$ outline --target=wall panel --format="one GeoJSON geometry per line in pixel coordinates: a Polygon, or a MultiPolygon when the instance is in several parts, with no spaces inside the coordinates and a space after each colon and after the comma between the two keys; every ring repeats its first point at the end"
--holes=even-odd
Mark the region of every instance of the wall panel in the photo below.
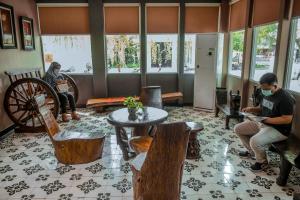
{"type": "Polygon", "coordinates": [[[0,0],[4,3],[13,6],[15,14],[16,33],[17,37],[18,47],[17,49],[12,49],[6,50],[0,49],[0,103],[1,101],[0,108],[0,116],[1,120],[0,127],[0,131],[7,128],[13,124],[8,117],[3,107],[3,100],[5,92],[7,88],[10,84],[8,77],[4,73],[5,70],[15,69],[34,68],[38,67],[42,69],[43,63],[40,42],[40,38],[38,32],[38,28],[36,6],[34,0],[0,0]],[[34,22],[35,36],[35,51],[25,51],[21,50],[21,39],[18,20],[18,16],[25,16],[33,18],[34,22]]]}

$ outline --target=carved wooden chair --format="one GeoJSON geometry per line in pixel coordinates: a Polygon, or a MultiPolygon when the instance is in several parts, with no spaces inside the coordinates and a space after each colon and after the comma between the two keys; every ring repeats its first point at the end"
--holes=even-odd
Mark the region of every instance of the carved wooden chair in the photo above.
{"type": "Polygon", "coordinates": [[[45,98],[43,94],[39,96],[35,97],[35,101],[37,109],[42,118],[41,120],[44,124],[48,134],[53,144],[55,150],[55,154],[59,162],[66,164],[79,164],[91,162],[98,159],[102,157],[102,154],[105,137],[105,134],[99,135],[92,135],[89,133],[83,133],[72,131],[61,131],[60,128],[53,115],[45,103],[45,98]]]}
{"type": "Polygon", "coordinates": [[[149,150],[147,153],[140,153],[132,162],[131,167],[133,174],[133,178],[134,200],[180,200],[180,195],[182,174],[183,170],[189,136],[189,129],[184,122],[175,122],[177,123],[161,124],[158,126],[149,150]]]}

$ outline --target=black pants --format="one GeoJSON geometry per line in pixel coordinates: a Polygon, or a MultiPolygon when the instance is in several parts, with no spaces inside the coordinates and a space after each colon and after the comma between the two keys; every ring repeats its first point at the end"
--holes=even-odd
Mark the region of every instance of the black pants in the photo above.
{"type": "Polygon", "coordinates": [[[61,112],[64,113],[65,113],[67,112],[67,108],[68,102],[72,112],[73,112],[76,110],[76,106],[74,98],[72,94],[66,93],[57,93],[59,98],[61,108],[61,112]]]}

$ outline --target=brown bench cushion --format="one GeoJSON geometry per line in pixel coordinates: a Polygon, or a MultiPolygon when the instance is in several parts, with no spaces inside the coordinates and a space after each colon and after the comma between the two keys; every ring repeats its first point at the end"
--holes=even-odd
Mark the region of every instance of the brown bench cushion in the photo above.
{"type": "MultiPolygon", "coordinates": [[[[108,98],[103,98],[89,99],[87,102],[86,107],[89,108],[94,108],[108,106],[118,105],[122,105],[125,99],[125,97],[112,97],[108,98]]],[[[173,93],[168,93],[162,94],[162,97],[163,101],[168,102],[166,101],[180,100],[183,98],[183,94],[180,92],[175,92],[173,93]]],[[[139,98],[140,97],[136,97],[137,101],[139,98]]]]}

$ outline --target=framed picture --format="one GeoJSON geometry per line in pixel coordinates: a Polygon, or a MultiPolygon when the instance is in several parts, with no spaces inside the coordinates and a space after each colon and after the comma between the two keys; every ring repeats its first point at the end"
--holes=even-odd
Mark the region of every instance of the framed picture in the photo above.
{"type": "Polygon", "coordinates": [[[35,49],[34,32],[33,23],[33,19],[26,17],[21,16],[19,19],[20,29],[22,45],[22,48],[25,50],[33,50],[35,49]]]}
{"type": "Polygon", "coordinates": [[[4,49],[10,49],[17,48],[17,43],[15,27],[14,12],[13,7],[0,2],[0,46],[4,49]]]}

